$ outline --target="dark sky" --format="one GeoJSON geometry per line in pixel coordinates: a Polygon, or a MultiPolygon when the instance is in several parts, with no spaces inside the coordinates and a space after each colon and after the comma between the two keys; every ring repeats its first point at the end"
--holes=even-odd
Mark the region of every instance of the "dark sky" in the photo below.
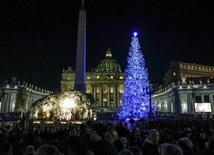
{"type": "MultiPolygon", "coordinates": [[[[149,77],[152,83],[158,83],[162,82],[163,77],[169,66],[169,62],[175,60],[185,62],[195,63],[214,66],[214,12],[212,1],[196,0],[97,0],[86,0],[87,24],[87,70],[97,67],[100,61],[105,58],[105,54],[109,45],[110,45],[113,56],[120,64],[124,71],[126,64],[133,31],[137,30],[139,35],[139,40],[149,73],[149,77]]],[[[81,0],[18,0],[14,1],[4,0],[0,2],[0,50],[1,54],[0,65],[0,79],[11,79],[12,76],[16,76],[20,81],[25,81],[43,88],[55,91],[60,89],[60,84],[62,69],[70,66],[74,69],[75,63],[77,32],[78,14],[81,5],[81,0]]]]}

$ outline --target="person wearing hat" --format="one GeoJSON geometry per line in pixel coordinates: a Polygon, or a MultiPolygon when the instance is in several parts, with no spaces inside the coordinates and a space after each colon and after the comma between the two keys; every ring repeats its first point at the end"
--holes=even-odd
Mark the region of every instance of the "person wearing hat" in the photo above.
{"type": "Polygon", "coordinates": [[[92,125],[91,130],[92,128],[90,135],[90,140],[93,142],[89,145],[89,149],[95,154],[93,155],[117,155],[118,153],[118,152],[115,146],[109,141],[105,138],[105,135],[107,130],[105,125],[101,123],[96,123],[92,125]]]}
{"type": "Polygon", "coordinates": [[[190,138],[184,137],[183,137],[179,139],[179,146],[180,146],[182,150],[184,155],[191,155],[189,154],[193,155],[196,155],[196,153],[193,149],[193,144],[191,140],[188,139],[190,138]]]}

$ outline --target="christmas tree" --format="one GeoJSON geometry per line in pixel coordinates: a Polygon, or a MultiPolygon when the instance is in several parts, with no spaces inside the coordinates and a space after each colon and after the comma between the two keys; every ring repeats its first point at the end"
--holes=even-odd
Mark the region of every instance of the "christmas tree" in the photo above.
{"type": "Polygon", "coordinates": [[[124,93],[122,99],[122,105],[118,113],[119,119],[121,120],[125,120],[126,118],[133,119],[147,119],[150,111],[150,97],[151,97],[149,93],[151,91],[149,90],[148,73],[147,69],[145,66],[145,62],[141,49],[137,35],[136,31],[132,37],[131,46],[129,50],[129,55],[127,59],[128,63],[125,70],[125,77],[126,77],[124,85],[124,93]]]}

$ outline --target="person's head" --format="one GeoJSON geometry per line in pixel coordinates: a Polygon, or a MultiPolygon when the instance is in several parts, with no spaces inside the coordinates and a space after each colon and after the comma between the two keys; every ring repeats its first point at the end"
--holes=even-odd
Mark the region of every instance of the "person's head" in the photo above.
{"type": "Polygon", "coordinates": [[[40,146],[36,152],[37,155],[61,155],[61,154],[57,147],[53,145],[42,145],[41,148],[40,146]]]}
{"type": "Polygon", "coordinates": [[[115,130],[115,128],[114,124],[110,123],[108,126],[108,130],[110,131],[115,130]]]}
{"type": "Polygon", "coordinates": [[[158,151],[161,155],[163,151],[163,150],[165,147],[170,145],[170,143],[162,143],[160,146],[159,144],[158,151]]]}
{"type": "Polygon", "coordinates": [[[64,142],[63,147],[64,145],[63,149],[64,155],[79,155],[86,154],[86,153],[88,150],[87,146],[83,140],[81,139],[82,138],[76,135],[71,135],[67,137],[64,142]]]}
{"type": "Polygon", "coordinates": [[[122,145],[123,149],[127,148],[127,138],[126,137],[122,137],[120,138],[120,142],[122,145]]]}
{"type": "Polygon", "coordinates": [[[158,130],[154,129],[151,129],[148,133],[148,139],[155,144],[159,144],[158,143],[160,139],[159,138],[159,134],[158,130]]]}
{"type": "Polygon", "coordinates": [[[32,155],[35,154],[33,155],[37,154],[35,153],[35,149],[34,146],[30,145],[29,145],[26,150],[26,155],[32,155]]]}
{"type": "Polygon", "coordinates": [[[183,155],[183,151],[182,150],[179,146],[172,144],[165,146],[162,151],[161,155],[183,155]]]}
{"type": "Polygon", "coordinates": [[[131,146],[130,148],[129,146],[129,150],[135,155],[143,155],[143,153],[142,149],[138,148],[140,147],[135,146],[131,146]]]}
{"type": "Polygon", "coordinates": [[[193,144],[191,140],[188,139],[190,138],[184,137],[183,137],[179,139],[179,145],[184,149],[191,149],[193,146],[193,144]]]}
{"type": "Polygon", "coordinates": [[[126,149],[122,150],[117,154],[120,155],[134,155],[130,150],[126,149]]]}
{"type": "Polygon", "coordinates": [[[212,139],[214,136],[214,129],[210,128],[205,131],[205,132],[207,140],[212,139]]]}
{"type": "Polygon", "coordinates": [[[91,128],[92,124],[93,126],[93,122],[91,121],[86,121],[84,125],[86,130],[88,134],[90,134],[92,129],[91,128]]]}
{"type": "Polygon", "coordinates": [[[200,137],[201,139],[205,139],[205,134],[204,133],[200,133],[200,137]]]}
{"type": "Polygon", "coordinates": [[[105,136],[106,130],[107,130],[105,125],[101,123],[97,123],[93,125],[92,126],[91,128],[92,130],[90,134],[90,138],[93,142],[97,142],[104,138],[105,136]]]}

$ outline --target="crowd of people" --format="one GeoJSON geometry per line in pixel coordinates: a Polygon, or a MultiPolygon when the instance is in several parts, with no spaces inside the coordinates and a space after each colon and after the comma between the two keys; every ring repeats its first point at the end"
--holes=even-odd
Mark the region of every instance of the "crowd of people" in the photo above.
{"type": "Polygon", "coordinates": [[[210,155],[214,154],[214,131],[213,127],[214,121],[213,117],[200,117],[184,115],[185,116],[160,116],[150,120],[146,120],[139,122],[135,122],[131,124],[131,128],[128,128],[127,124],[122,122],[109,122],[107,125],[101,122],[87,121],[79,126],[60,127],[56,128],[44,127],[39,126],[35,127],[31,127],[25,130],[18,125],[13,129],[9,126],[2,126],[0,130],[0,155],[76,155],[210,155]]]}

